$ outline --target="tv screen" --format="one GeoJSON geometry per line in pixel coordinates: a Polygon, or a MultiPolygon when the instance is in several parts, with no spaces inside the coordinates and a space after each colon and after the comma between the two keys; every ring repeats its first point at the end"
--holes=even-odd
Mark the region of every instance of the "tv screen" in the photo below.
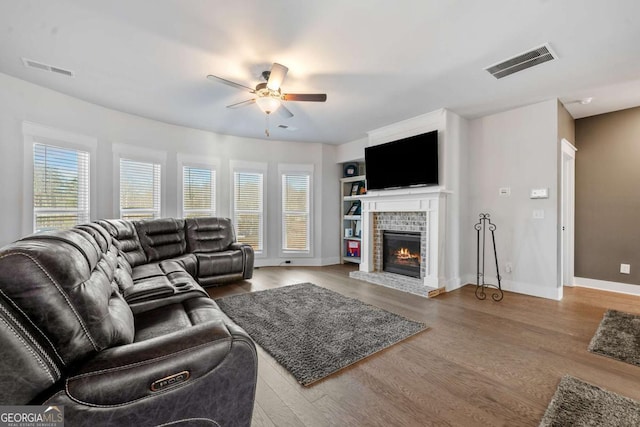
{"type": "Polygon", "coordinates": [[[414,186],[438,185],[438,137],[437,130],[426,133],[386,143],[365,148],[365,173],[368,190],[374,190],[409,187],[414,186]]]}

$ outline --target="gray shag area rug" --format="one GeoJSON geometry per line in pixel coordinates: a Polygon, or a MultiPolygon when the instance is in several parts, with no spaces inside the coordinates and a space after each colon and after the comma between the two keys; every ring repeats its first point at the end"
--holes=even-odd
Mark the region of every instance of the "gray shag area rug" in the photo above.
{"type": "Polygon", "coordinates": [[[216,300],[217,304],[228,316],[245,329],[251,338],[292,374],[300,384],[307,386],[335,372],[428,328],[425,324],[416,322],[310,283],[302,283],[273,289],[225,297],[216,300]]]}
{"type": "Polygon", "coordinates": [[[608,310],[605,314],[596,332],[589,345],[588,350],[592,352],[634,365],[640,366],[640,316],[615,310],[608,310]]]}
{"type": "Polygon", "coordinates": [[[540,423],[540,427],[548,427],[585,426],[601,427],[614,426],[619,427],[626,426],[631,427],[640,425],[640,403],[628,398],[570,376],[566,375],[562,379],[540,423]]]}

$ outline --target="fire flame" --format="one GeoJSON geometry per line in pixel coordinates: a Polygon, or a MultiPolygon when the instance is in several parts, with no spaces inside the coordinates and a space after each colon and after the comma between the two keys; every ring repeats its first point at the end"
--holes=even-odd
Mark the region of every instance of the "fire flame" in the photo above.
{"type": "Polygon", "coordinates": [[[395,257],[399,260],[411,260],[416,259],[419,263],[420,261],[420,255],[411,253],[409,249],[402,247],[404,248],[399,248],[395,253],[395,257]]]}

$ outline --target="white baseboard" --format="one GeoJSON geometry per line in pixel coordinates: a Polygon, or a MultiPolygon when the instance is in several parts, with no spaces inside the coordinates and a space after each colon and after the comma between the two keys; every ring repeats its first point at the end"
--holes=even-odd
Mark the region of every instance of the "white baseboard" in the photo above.
{"type": "MultiPolygon", "coordinates": [[[[555,300],[561,300],[561,290],[554,287],[543,287],[538,285],[502,279],[501,284],[502,290],[505,291],[513,292],[531,296],[555,300]]],[[[468,275],[464,276],[465,284],[470,284],[476,287],[476,276],[468,275]]],[[[486,283],[497,284],[497,278],[487,276],[485,280],[486,283]]]]}
{"type": "Polygon", "coordinates": [[[638,285],[615,282],[579,277],[574,277],[574,286],[609,291],[626,294],[640,296],[640,286],[638,285]]]}
{"type": "Polygon", "coordinates": [[[461,277],[455,277],[457,278],[452,278],[445,281],[445,288],[447,292],[449,292],[460,288],[468,283],[467,281],[463,281],[461,277]]]}
{"type": "Polygon", "coordinates": [[[323,259],[313,258],[295,258],[288,258],[291,262],[288,264],[285,263],[285,259],[275,258],[258,258],[254,259],[254,267],[290,266],[303,266],[307,267],[312,266],[321,266],[332,265],[340,263],[339,257],[335,257],[323,259]]]}
{"type": "Polygon", "coordinates": [[[532,296],[555,300],[558,301],[562,299],[562,290],[556,287],[544,286],[533,284],[503,280],[502,285],[503,290],[519,293],[532,296]]]}

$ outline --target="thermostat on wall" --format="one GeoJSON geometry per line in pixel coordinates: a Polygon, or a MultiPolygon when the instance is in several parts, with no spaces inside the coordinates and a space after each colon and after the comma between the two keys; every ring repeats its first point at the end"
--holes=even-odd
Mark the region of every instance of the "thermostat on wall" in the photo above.
{"type": "Polygon", "coordinates": [[[548,188],[542,188],[538,189],[532,189],[530,194],[530,198],[533,199],[539,199],[548,198],[549,196],[548,192],[549,194],[548,188]]]}

